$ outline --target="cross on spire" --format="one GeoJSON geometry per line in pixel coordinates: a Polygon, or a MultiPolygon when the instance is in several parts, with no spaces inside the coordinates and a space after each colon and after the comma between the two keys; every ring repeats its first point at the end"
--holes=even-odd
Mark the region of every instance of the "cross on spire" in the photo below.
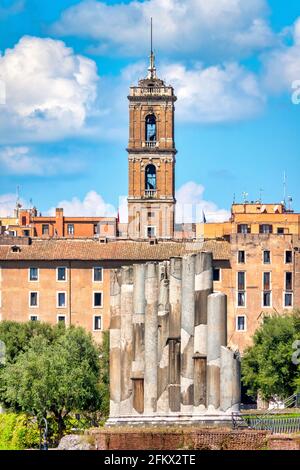
{"type": "Polygon", "coordinates": [[[152,16],[151,19],[151,43],[150,60],[150,64],[148,70],[148,74],[147,78],[150,79],[156,79],[155,57],[153,50],[153,25],[152,16]]]}

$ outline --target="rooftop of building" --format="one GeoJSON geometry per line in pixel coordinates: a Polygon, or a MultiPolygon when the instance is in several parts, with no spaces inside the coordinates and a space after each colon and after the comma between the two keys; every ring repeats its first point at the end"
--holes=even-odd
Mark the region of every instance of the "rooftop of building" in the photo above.
{"type": "Polygon", "coordinates": [[[216,240],[187,242],[177,241],[145,241],[117,240],[79,239],[28,239],[27,244],[20,240],[13,238],[12,243],[8,244],[4,244],[4,238],[0,244],[0,261],[21,260],[113,260],[120,261],[125,260],[152,261],[156,260],[161,261],[175,257],[202,251],[212,252],[215,260],[228,260],[230,257],[230,244],[226,241],[216,240]]]}

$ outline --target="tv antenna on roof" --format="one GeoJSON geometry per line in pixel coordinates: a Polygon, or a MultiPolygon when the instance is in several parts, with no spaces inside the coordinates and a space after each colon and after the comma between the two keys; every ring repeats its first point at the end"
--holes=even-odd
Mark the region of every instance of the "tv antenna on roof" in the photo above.
{"type": "Polygon", "coordinates": [[[246,192],[243,192],[242,194],[243,198],[243,202],[246,203],[247,201],[248,195],[250,195],[246,192]]]}
{"type": "Polygon", "coordinates": [[[261,204],[262,202],[262,194],[264,191],[264,189],[262,188],[260,188],[260,195],[259,200],[261,204]]]}

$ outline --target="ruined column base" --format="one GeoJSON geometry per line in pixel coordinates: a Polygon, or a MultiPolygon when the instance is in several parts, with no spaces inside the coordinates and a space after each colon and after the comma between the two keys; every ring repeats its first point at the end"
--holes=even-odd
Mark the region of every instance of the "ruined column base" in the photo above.
{"type": "Polygon", "coordinates": [[[159,415],[160,414],[149,416],[144,415],[142,416],[135,415],[135,416],[110,417],[105,424],[106,427],[117,426],[191,426],[195,426],[199,425],[204,426],[227,426],[232,424],[232,413],[239,413],[239,406],[234,406],[225,412],[210,409],[196,410],[191,414],[179,414],[159,415]]]}

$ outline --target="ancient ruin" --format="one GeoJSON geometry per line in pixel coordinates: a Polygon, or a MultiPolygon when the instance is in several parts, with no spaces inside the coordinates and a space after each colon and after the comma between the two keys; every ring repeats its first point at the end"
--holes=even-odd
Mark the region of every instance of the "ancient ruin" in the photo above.
{"type": "Polygon", "coordinates": [[[149,262],[145,264],[136,264],[111,271],[111,314],[110,337],[110,415],[108,425],[127,423],[160,423],[223,422],[231,418],[231,412],[238,411],[240,399],[240,359],[238,353],[227,348],[226,327],[226,295],[218,292],[213,293],[212,254],[207,251],[161,262],[149,262]]]}

